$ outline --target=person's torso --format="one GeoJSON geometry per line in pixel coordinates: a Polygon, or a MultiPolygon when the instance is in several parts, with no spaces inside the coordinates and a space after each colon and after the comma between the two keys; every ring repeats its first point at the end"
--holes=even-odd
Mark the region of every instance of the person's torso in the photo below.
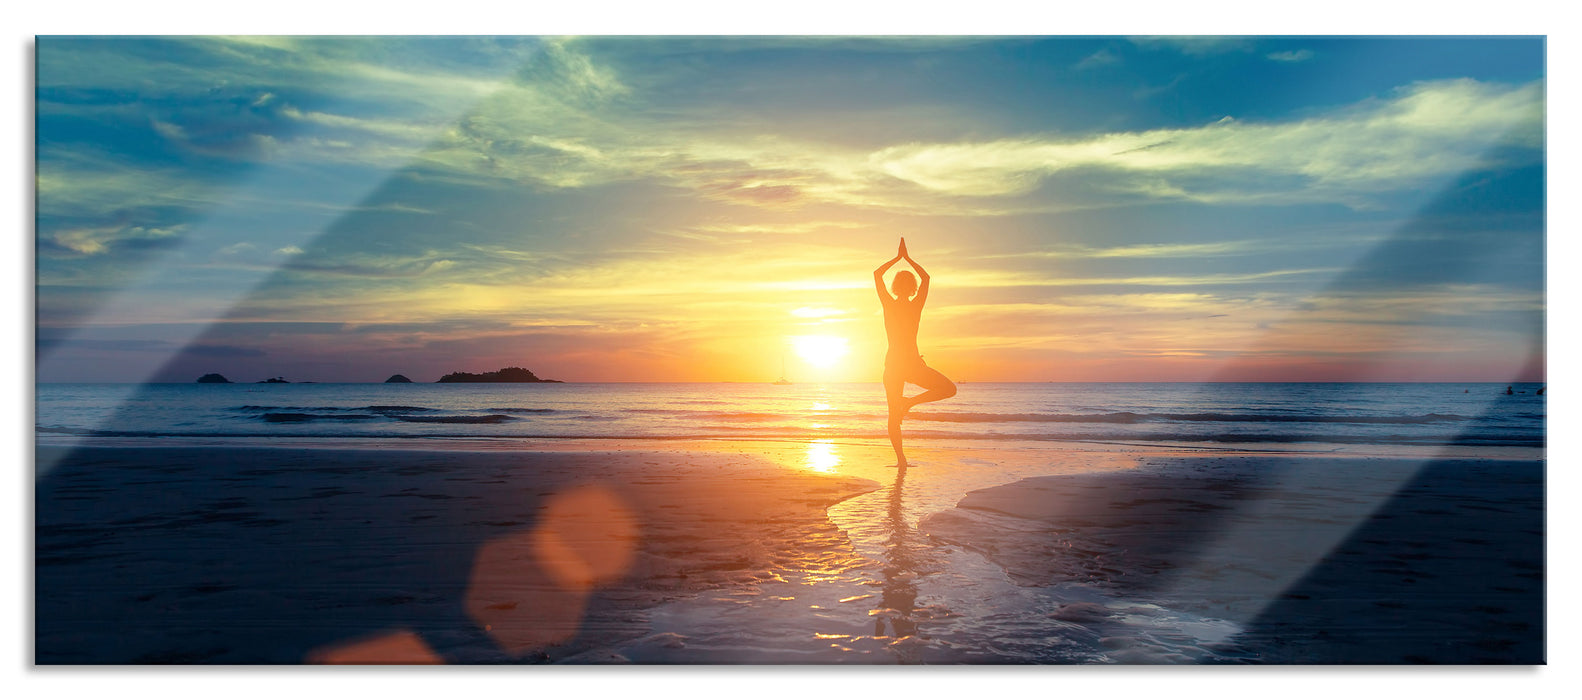
{"type": "Polygon", "coordinates": [[[905,300],[896,300],[884,305],[885,324],[889,348],[886,357],[918,356],[917,335],[921,312],[921,305],[905,300]]]}

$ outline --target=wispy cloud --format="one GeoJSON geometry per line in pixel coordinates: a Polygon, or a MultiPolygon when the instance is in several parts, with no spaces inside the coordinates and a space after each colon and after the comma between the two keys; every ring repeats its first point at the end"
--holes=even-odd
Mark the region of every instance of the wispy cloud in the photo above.
{"type": "Polygon", "coordinates": [[[709,233],[748,236],[773,235],[799,235],[817,232],[861,230],[872,226],[860,222],[845,220],[829,220],[825,221],[790,221],[774,223],[739,224],[706,224],[692,227],[688,230],[709,233]]]}
{"type": "Polygon", "coordinates": [[[1142,48],[1159,50],[1164,49],[1177,51],[1190,56],[1205,56],[1233,52],[1243,52],[1252,50],[1253,43],[1249,38],[1233,36],[1178,35],[1174,36],[1143,36],[1130,38],[1133,43],[1142,48]]]}
{"type": "MultiPolygon", "coordinates": [[[[691,40],[240,37],[39,42],[38,247],[41,325],[63,328],[123,282],[137,287],[84,324],[215,321],[250,334],[202,339],[211,357],[278,357],[294,345],[354,348],[358,342],[447,356],[543,347],[589,366],[666,368],[702,360],[731,368],[756,352],[774,366],[781,337],[838,330],[852,338],[853,357],[882,358],[883,330],[868,273],[905,234],[936,276],[926,340],[961,357],[1061,355],[1219,359],[1270,337],[1266,353],[1388,348],[1388,333],[1425,326],[1413,345],[1453,344],[1458,331],[1492,348],[1542,310],[1542,295],[1510,286],[1432,287],[1381,272],[1378,293],[1322,293],[1360,255],[1416,215],[1412,237],[1452,237],[1465,216],[1413,214],[1416,201],[1470,170],[1491,176],[1453,196],[1487,206],[1488,236],[1542,223],[1541,210],[1514,213],[1504,195],[1543,162],[1545,83],[1466,78],[1420,82],[1403,72],[1305,104],[1270,107],[1210,79],[1201,68],[1270,74],[1269,60],[1320,70],[1342,46],[1276,51],[1241,38],[1170,37],[1063,45],[1032,39],[741,38],[691,40]],[[1191,121],[1134,107],[1146,85],[1165,85],[1187,105],[1249,105],[1248,113],[1191,121]],[[256,343],[287,324],[312,325],[310,335],[256,343]],[[1346,333],[1370,334],[1348,347],[1346,333]]],[[[1442,258],[1470,248],[1447,239],[1442,258]]],[[[119,351],[157,354],[134,343],[119,351]]]]}
{"type": "Polygon", "coordinates": [[[1367,102],[1332,114],[1287,123],[1243,123],[1229,118],[1198,128],[1107,134],[1079,139],[1012,139],[978,143],[909,145],[882,150],[870,158],[877,169],[940,194],[982,197],[1024,195],[1055,173],[1084,169],[1103,179],[1109,189],[1144,197],[1219,202],[1239,201],[1364,203],[1373,193],[1416,187],[1429,178],[1449,176],[1476,167],[1490,147],[1501,141],[1534,149],[1542,145],[1544,100],[1541,84],[1511,86],[1454,80],[1413,85],[1386,99],[1367,102]]]}
{"type": "Polygon", "coordinates": [[[1000,271],[965,271],[952,274],[950,280],[953,285],[967,288],[1012,287],[1145,286],[1181,287],[1244,284],[1291,277],[1310,277],[1327,278],[1339,270],[1332,268],[1303,268],[1258,271],[1254,272],[1183,275],[1163,275],[1096,277],[1064,277],[1047,274],[1019,273],[1000,271]]]}
{"type": "Polygon", "coordinates": [[[1314,52],[1308,49],[1293,50],[1273,52],[1266,54],[1266,58],[1278,62],[1284,62],[1291,63],[1307,61],[1311,59],[1315,56],[1314,52]]]}
{"type": "Polygon", "coordinates": [[[1110,50],[1106,48],[1093,53],[1089,55],[1076,64],[1075,70],[1090,70],[1106,66],[1114,65],[1121,62],[1120,57],[1110,50]]]}
{"type": "MultiPolygon", "coordinates": [[[[906,144],[868,150],[832,144],[752,136],[727,140],[697,131],[636,126],[620,109],[585,115],[570,107],[548,112],[535,91],[508,93],[490,101],[423,158],[435,166],[559,187],[579,187],[623,180],[650,179],[677,184],[703,197],[768,208],[834,203],[865,208],[985,214],[996,210],[987,200],[1026,197],[1052,176],[1084,172],[1083,193],[1117,201],[1170,200],[1277,203],[1328,202],[1364,207],[1384,193],[1420,188],[1425,181],[1475,168],[1490,147],[1500,141],[1528,147],[1542,146],[1543,85],[1508,86],[1462,79],[1411,85],[1390,95],[1293,122],[1243,122],[1230,118],[1193,128],[1107,133],[1078,137],[1029,136],[977,142],[906,144]]],[[[1057,196],[998,209],[1004,211],[1078,206],[1057,196]]]]}
{"type": "Polygon", "coordinates": [[[1380,235],[1360,234],[1337,234],[1332,232],[1322,236],[1309,236],[1296,239],[1274,238],[1252,238],[1232,240],[1185,242],[1181,243],[1152,243],[1099,247],[1069,245],[1011,253],[965,256],[973,260],[1048,259],[1095,259],[1214,258],[1247,256],[1267,253],[1332,249],[1356,249],[1360,246],[1381,241],[1380,235]]]}
{"type": "Polygon", "coordinates": [[[1145,244],[1099,248],[1072,248],[1054,251],[1042,251],[1031,254],[1039,257],[1062,258],[1096,258],[1215,257],[1247,254],[1269,250],[1277,246],[1277,242],[1262,240],[1240,240],[1197,243],[1159,244],[1145,244]]]}
{"type": "MultiPolygon", "coordinates": [[[[978,215],[1055,210],[1150,200],[1280,204],[1322,202],[1365,208],[1384,194],[1420,187],[1425,181],[1474,168],[1490,146],[1501,139],[1525,146],[1541,146],[1544,103],[1541,83],[1511,86],[1463,79],[1415,84],[1393,94],[1294,121],[1240,121],[1230,117],[1197,127],[1066,135],[1030,134],[975,141],[906,143],[875,147],[718,128],[708,115],[689,114],[656,120],[644,107],[654,96],[642,93],[572,39],[543,42],[511,76],[484,80],[433,70],[400,70],[349,59],[292,53],[275,61],[301,72],[338,70],[354,95],[381,93],[384,101],[409,100],[420,108],[362,109],[299,106],[286,90],[250,90],[248,100],[268,102],[274,119],[297,130],[254,132],[255,157],[279,163],[350,163],[383,168],[413,167],[442,176],[478,177],[564,190],[633,180],[666,183],[706,199],[778,211],[828,203],[865,209],[978,215]],[[460,121],[440,121],[446,112],[428,107],[464,100],[474,105],[460,121]],[[1049,179],[1079,176],[1076,189],[1038,193],[1049,179]]],[[[112,209],[184,196],[197,202],[205,193],[188,181],[155,188],[133,174],[91,165],[58,173],[66,161],[41,160],[40,189],[43,206],[71,207],[93,199],[112,209]]],[[[1138,39],[1139,46],[1164,46],[1199,53],[1240,49],[1243,40],[1194,37],[1138,39]]],[[[223,43],[247,56],[274,55],[297,41],[223,43]]],[[[165,128],[179,140],[187,127],[171,122],[165,128]]],[[[1276,60],[1295,60],[1304,50],[1270,55],[1276,60]]]]}
{"type": "Polygon", "coordinates": [[[64,253],[89,256],[106,254],[118,249],[167,247],[179,242],[181,227],[161,228],[130,225],[110,225],[106,226],[72,227],[56,230],[41,236],[41,252],[47,255],[64,253]]]}

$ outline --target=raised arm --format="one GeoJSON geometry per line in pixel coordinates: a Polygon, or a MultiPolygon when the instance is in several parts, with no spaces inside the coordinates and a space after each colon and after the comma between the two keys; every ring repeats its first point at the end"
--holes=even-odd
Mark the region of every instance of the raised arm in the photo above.
{"type": "Polygon", "coordinates": [[[922,306],[926,301],[930,284],[930,276],[922,266],[910,257],[904,248],[904,243],[903,241],[902,256],[914,269],[918,273],[919,279],[919,287],[914,299],[917,306],[922,306]]]}
{"type": "Polygon", "coordinates": [[[892,300],[885,289],[883,277],[884,273],[902,259],[902,255],[898,253],[896,257],[883,264],[875,270],[873,274],[876,292],[883,303],[887,303],[892,300]]]}

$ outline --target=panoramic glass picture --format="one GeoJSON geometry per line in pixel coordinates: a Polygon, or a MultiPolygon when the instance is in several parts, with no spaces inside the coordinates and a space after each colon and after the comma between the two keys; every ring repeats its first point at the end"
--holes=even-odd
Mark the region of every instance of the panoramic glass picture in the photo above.
{"type": "Polygon", "coordinates": [[[36,270],[32,650],[36,665],[425,664],[1542,664],[1546,662],[1545,37],[42,37],[36,38],[36,270]]]}

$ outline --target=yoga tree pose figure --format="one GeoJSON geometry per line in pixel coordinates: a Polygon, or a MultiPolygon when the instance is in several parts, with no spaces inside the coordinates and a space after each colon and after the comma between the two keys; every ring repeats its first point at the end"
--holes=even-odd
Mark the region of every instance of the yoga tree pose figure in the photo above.
{"type": "Polygon", "coordinates": [[[900,468],[907,465],[902,446],[901,421],[909,410],[917,404],[945,399],[956,394],[956,385],[943,375],[925,364],[917,346],[917,336],[922,310],[928,296],[930,277],[923,267],[909,257],[903,237],[896,256],[873,271],[875,287],[883,307],[888,343],[883,380],[888,402],[888,433],[900,468]],[[908,262],[916,271],[921,282],[908,270],[899,271],[894,278],[889,292],[885,289],[883,277],[887,270],[901,260],[908,262]],[[923,393],[910,397],[904,396],[903,391],[907,381],[926,389],[923,393]]]}

